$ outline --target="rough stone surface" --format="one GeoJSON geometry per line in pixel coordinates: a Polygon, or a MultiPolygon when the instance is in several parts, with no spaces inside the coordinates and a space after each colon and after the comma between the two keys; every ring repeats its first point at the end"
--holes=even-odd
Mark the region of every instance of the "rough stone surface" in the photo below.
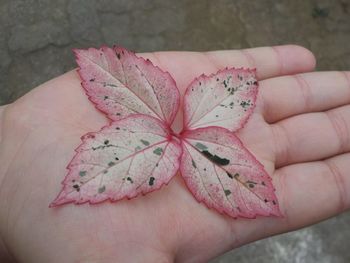
{"type": "Polygon", "coordinates": [[[319,224],[297,231],[258,241],[227,253],[216,259],[211,261],[211,263],[227,263],[231,262],[248,263],[283,263],[287,262],[294,263],[346,263],[350,262],[349,245],[347,241],[350,236],[350,230],[349,226],[350,218],[350,213],[347,213],[319,224]]]}
{"type": "Polygon", "coordinates": [[[21,53],[27,53],[47,46],[51,44],[55,44],[59,46],[69,43],[69,35],[60,24],[54,23],[51,21],[40,21],[42,22],[35,23],[29,26],[25,25],[18,25],[11,28],[10,37],[8,41],[8,46],[11,51],[17,51],[21,53]]]}
{"type": "MultiPolygon", "coordinates": [[[[267,0],[257,1],[235,0],[198,1],[180,0],[151,0],[147,1],[125,0],[57,0],[53,1],[41,0],[1,0],[0,5],[0,104],[10,103],[39,84],[75,67],[71,49],[82,47],[119,44],[139,52],[158,50],[207,50],[240,48],[291,43],[300,44],[312,50],[317,57],[319,70],[350,70],[350,0],[309,0],[281,1],[267,0]]],[[[350,238],[350,214],[347,213],[314,226],[301,230],[260,241],[228,253],[212,261],[212,263],[240,262],[244,263],[267,262],[319,262],[323,263],[330,262],[341,263],[350,262],[350,254],[348,242],[350,238]]]]}

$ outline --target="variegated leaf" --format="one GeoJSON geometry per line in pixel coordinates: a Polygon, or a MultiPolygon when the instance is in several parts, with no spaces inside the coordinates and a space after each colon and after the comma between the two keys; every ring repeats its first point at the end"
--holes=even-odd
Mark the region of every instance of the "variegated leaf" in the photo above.
{"type": "Polygon", "coordinates": [[[177,141],[170,135],[166,126],[155,118],[143,115],[133,115],[127,118],[113,122],[98,132],[93,133],[89,133],[82,137],[83,142],[76,150],[76,154],[68,166],[69,171],[63,183],[63,189],[51,206],[55,206],[71,202],[78,204],[87,202],[96,203],[106,200],[116,201],[125,197],[130,198],[134,197],[141,193],[145,194],[160,188],[163,184],[167,184],[172,177],[176,174],[179,166],[179,160],[181,153],[181,147],[177,141]]]}
{"type": "Polygon", "coordinates": [[[198,201],[203,202],[209,207],[225,213],[233,217],[243,217],[252,218],[258,215],[280,215],[279,207],[277,201],[271,179],[265,170],[262,164],[258,162],[254,156],[246,149],[237,137],[225,129],[217,127],[208,127],[184,132],[182,143],[183,151],[180,169],[183,177],[187,185],[198,201]]]}
{"type": "Polygon", "coordinates": [[[194,80],[187,89],[184,98],[184,125],[186,129],[194,129],[203,127],[214,126],[222,127],[231,131],[235,131],[242,128],[254,109],[258,90],[258,85],[255,74],[255,70],[230,68],[220,71],[210,76],[203,75],[194,80]]]}
{"type": "Polygon", "coordinates": [[[142,58],[137,57],[134,53],[123,48],[116,47],[112,49],[108,47],[103,47],[99,49],[90,48],[86,50],[75,49],[76,60],[80,68],[78,72],[83,80],[82,84],[86,91],[91,101],[95,104],[98,109],[107,114],[110,119],[117,120],[126,117],[131,114],[141,113],[155,117],[170,125],[175,117],[179,106],[179,92],[174,81],[168,72],[164,72],[149,61],[142,58]]]}

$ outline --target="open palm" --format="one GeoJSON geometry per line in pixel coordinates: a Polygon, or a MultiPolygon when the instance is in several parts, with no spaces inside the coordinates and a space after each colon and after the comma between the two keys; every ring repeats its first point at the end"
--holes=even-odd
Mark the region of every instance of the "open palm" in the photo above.
{"type": "MultiPolygon", "coordinates": [[[[344,211],[350,207],[350,119],[350,74],[342,72],[303,73],[314,69],[315,63],[314,58],[310,52],[298,46],[280,46],[233,51],[219,51],[203,53],[187,52],[166,52],[142,54],[174,77],[182,94],[191,80],[202,73],[210,74],[224,67],[256,67],[260,86],[257,106],[251,119],[238,135],[249,150],[262,162],[272,178],[284,218],[232,219],[197,203],[178,175],[160,190],[131,200],[123,200],[112,204],[108,202],[97,205],[67,205],[57,208],[48,208],[49,203],[53,200],[61,187],[60,183],[66,174],[66,166],[80,142],[80,136],[90,131],[97,131],[108,121],[89,101],[80,85],[80,79],[75,71],[69,72],[40,86],[13,103],[1,108],[0,160],[0,234],[3,245],[3,256],[22,262],[203,262],[228,250],[258,239],[314,223],[344,211]]],[[[178,116],[174,125],[179,128],[181,120],[178,116]]]]}

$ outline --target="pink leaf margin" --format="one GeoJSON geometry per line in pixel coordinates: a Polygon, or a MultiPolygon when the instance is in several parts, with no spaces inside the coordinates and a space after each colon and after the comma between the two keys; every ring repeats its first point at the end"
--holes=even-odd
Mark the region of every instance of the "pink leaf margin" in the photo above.
{"type": "MultiPolygon", "coordinates": [[[[281,212],[277,196],[274,194],[276,204],[275,207],[275,213],[263,214],[265,213],[257,213],[253,215],[244,215],[234,216],[228,213],[223,209],[219,210],[213,206],[207,204],[204,200],[200,200],[199,196],[197,194],[196,190],[191,187],[187,182],[184,177],[185,172],[184,169],[185,165],[182,161],[183,155],[183,145],[182,147],[182,152],[180,162],[180,166],[179,170],[182,178],[184,181],[187,188],[192,194],[199,203],[203,203],[208,209],[214,210],[219,213],[227,216],[234,219],[243,218],[251,219],[255,219],[259,216],[267,216],[284,217],[284,214],[281,212]]],[[[249,153],[251,158],[255,161],[257,165],[265,174],[267,178],[266,178],[269,182],[271,184],[272,190],[275,193],[276,190],[272,182],[272,179],[265,169],[263,165],[257,160],[254,154],[253,154],[246,148],[241,140],[231,132],[226,129],[221,127],[211,126],[210,129],[214,129],[225,134],[229,136],[235,136],[234,140],[236,140],[238,145],[243,149],[249,153]]],[[[182,138],[182,145],[184,140],[186,140],[186,133],[192,133],[196,131],[205,130],[209,128],[199,128],[194,130],[187,130],[183,132],[181,136],[182,138]]]]}
{"type": "MultiPolygon", "coordinates": [[[[209,75],[203,74],[193,79],[187,87],[184,94],[183,99],[184,110],[183,123],[183,131],[190,130],[191,130],[189,126],[188,128],[187,121],[187,114],[185,113],[186,109],[186,103],[187,99],[189,96],[190,90],[193,85],[198,82],[205,78],[210,78],[214,77],[219,74],[228,71],[234,72],[238,70],[245,71],[252,73],[255,75],[257,80],[259,79],[257,79],[256,68],[246,68],[242,67],[238,68],[234,67],[229,68],[228,67],[219,70],[215,73],[213,73],[209,75]]],[[[240,127],[237,129],[233,130],[227,129],[233,132],[236,132],[243,128],[247,123],[253,112],[256,106],[256,103],[259,91],[259,82],[257,81],[257,84],[255,89],[254,90],[253,101],[254,105],[248,109],[245,116],[240,122],[240,127]]],[[[219,127],[214,125],[210,127],[219,127]]]]}
{"type": "MultiPolygon", "coordinates": [[[[175,81],[168,72],[164,71],[157,66],[153,65],[153,64],[149,59],[145,60],[145,59],[134,54],[137,58],[142,60],[142,62],[146,64],[151,65],[161,72],[168,75],[169,79],[171,79],[176,89],[177,94],[176,107],[168,121],[164,120],[164,124],[160,119],[155,119],[162,125],[168,125],[164,128],[168,131],[170,126],[175,118],[179,108],[180,102],[180,94],[175,81]]],[[[64,204],[70,203],[74,203],[78,205],[88,203],[92,205],[98,204],[106,201],[115,202],[119,201],[123,199],[131,199],[135,198],[140,195],[138,194],[130,198],[128,196],[115,200],[109,198],[102,200],[98,202],[91,202],[91,200],[87,200],[81,203],[77,203],[73,200],[65,202],[59,203],[54,203],[58,200],[56,198],[48,207],[55,207],[60,206],[64,204]]],[[[228,69],[228,68],[220,70],[215,73],[208,75],[203,74],[196,78],[190,83],[186,89],[184,99],[188,93],[191,86],[195,83],[199,81],[203,78],[210,78],[220,73],[228,70],[232,71],[239,70],[244,70],[255,73],[257,69],[239,68],[232,68],[228,69]]],[[[90,95],[88,95],[87,90],[85,86],[85,82],[81,75],[80,71],[80,67],[77,71],[79,76],[82,81],[81,84],[84,89],[86,94],[91,102],[95,105],[96,109],[103,113],[110,121],[109,123],[100,129],[100,131],[109,126],[113,120],[108,116],[107,116],[106,112],[98,108],[95,102],[92,101],[90,95]]],[[[183,167],[181,160],[183,153],[182,151],[177,161],[179,166],[169,180],[158,187],[153,189],[146,193],[139,193],[144,195],[160,189],[163,185],[167,185],[180,169],[181,175],[183,172],[183,167]]],[[[236,131],[244,127],[252,113],[256,105],[256,101],[258,93],[258,86],[254,94],[254,107],[249,108],[249,112],[248,112],[246,117],[242,119],[239,129],[235,130],[236,131]]],[[[181,133],[181,137],[185,138],[187,131],[191,131],[186,126],[186,120],[187,119],[183,118],[183,132],[181,133]]],[[[85,137],[97,132],[89,132],[81,137],[82,142],[80,144],[75,150],[76,154],[78,153],[77,151],[84,143],[84,139],[85,137]]],[[[237,138],[241,145],[241,147],[248,151],[260,166],[263,168],[263,166],[260,162],[256,160],[255,156],[249,152],[244,146],[241,141],[237,138]]],[[[76,52],[83,49],[72,49],[77,61],[79,58],[76,52]]],[[[198,200],[194,191],[185,183],[186,186],[189,190],[196,198],[198,200]]],[[[278,207],[279,207],[277,202],[278,213],[274,214],[270,214],[276,216],[281,216],[282,215],[278,207]]],[[[222,214],[225,214],[232,218],[232,215],[227,214],[225,211],[218,211],[216,208],[215,210],[222,214]]],[[[132,114],[128,116],[140,116],[144,117],[144,114],[132,114]]],[[[225,132],[230,132],[224,128],[215,127],[225,132]]],[[[69,171],[65,178],[61,183],[64,187],[64,183],[69,173],[69,171]]],[[[109,48],[107,46],[102,46],[99,50],[109,48]]],[[[121,47],[119,48],[127,52],[131,52],[121,47]]],[[[204,202],[207,207],[211,209],[214,208],[209,206],[204,202]]],[[[59,197],[63,191],[63,187],[58,196],[59,197]]],[[[71,162],[67,165],[66,169],[70,170],[68,169],[71,162]]],[[[114,50],[119,47],[113,46],[114,50]]],[[[245,217],[248,218],[256,218],[256,216],[252,217],[245,217]]],[[[94,49],[94,48],[84,49],[87,50],[94,49]]],[[[197,128],[200,129],[207,129],[205,128],[197,128]]],[[[267,177],[271,180],[270,176],[267,177]]],[[[259,214],[255,214],[258,216],[259,214]]]]}
{"type": "MultiPolygon", "coordinates": [[[[170,127],[174,120],[179,109],[180,103],[180,93],[177,87],[176,82],[168,71],[164,71],[159,67],[153,64],[152,61],[139,56],[135,53],[122,47],[115,45],[112,47],[113,51],[119,50],[118,51],[127,53],[132,56],[135,56],[136,59],[140,61],[145,65],[149,66],[150,65],[160,72],[161,74],[165,74],[172,83],[175,88],[176,96],[175,106],[173,110],[172,114],[169,118],[169,120],[162,120],[168,125],[166,126],[170,127]]],[[[84,90],[86,95],[95,107],[98,110],[102,113],[111,121],[113,120],[106,111],[103,110],[98,107],[97,103],[93,101],[92,96],[88,94],[88,90],[87,85],[88,81],[84,80],[84,79],[81,73],[81,68],[78,66],[77,71],[81,81],[81,85],[84,90]]],[[[79,49],[74,48],[72,51],[75,57],[77,63],[79,66],[79,51],[100,51],[104,52],[107,49],[112,49],[104,44],[99,49],[95,48],[79,49]]]]}
{"type": "MultiPolygon", "coordinates": [[[[90,201],[92,200],[87,200],[83,202],[76,202],[76,200],[68,200],[60,203],[61,197],[64,193],[65,182],[69,179],[70,171],[71,173],[70,165],[74,159],[77,154],[79,154],[78,150],[84,145],[85,139],[92,135],[100,132],[104,129],[110,126],[112,122],[109,123],[102,127],[99,131],[95,132],[89,132],[85,134],[80,138],[82,142],[74,150],[75,153],[71,160],[67,165],[66,168],[68,171],[65,177],[61,183],[61,190],[55,199],[49,204],[49,208],[56,208],[66,204],[72,203],[76,205],[81,205],[85,204],[94,205],[109,201],[109,202],[114,203],[123,200],[129,200],[133,199],[137,197],[141,194],[143,196],[158,190],[164,186],[168,185],[170,182],[179,171],[182,153],[182,149],[181,144],[177,142],[181,151],[179,156],[177,160],[178,166],[174,173],[169,177],[170,179],[162,184],[158,187],[151,190],[147,192],[143,192],[131,197],[126,196],[118,199],[112,199],[109,197],[103,200],[96,202],[90,201]]],[[[131,117],[139,118],[151,118],[155,120],[161,126],[167,131],[169,136],[171,136],[168,127],[166,127],[162,121],[156,118],[142,114],[134,114],[127,117],[123,119],[131,117]]],[[[114,121],[115,123],[119,121],[114,121]]]]}

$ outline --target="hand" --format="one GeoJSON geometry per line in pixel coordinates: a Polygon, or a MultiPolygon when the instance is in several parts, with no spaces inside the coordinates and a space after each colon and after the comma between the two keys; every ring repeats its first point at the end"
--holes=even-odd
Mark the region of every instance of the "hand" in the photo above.
{"type": "Polygon", "coordinates": [[[192,78],[203,73],[209,74],[225,67],[256,67],[260,85],[260,91],[256,109],[248,124],[238,134],[247,148],[257,156],[272,177],[284,217],[259,217],[255,219],[233,219],[208,209],[193,198],[179,175],[160,190],[134,199],[96,205],[67,205],[57,208],[48,208],[49,203],[55,198],[61,187],[60,183],[67,172],[65,168],[72,157],[82,135],[90,131],[96,131],[108,122],[106,118],[97,110],[85,95],[76,72],[71,71],[36,88],[15,102],[1,108],[0,179],[0,233],[3,243],[3,258],[6,252],[20,262],[204,262],[226,251],[261,238],[292,230],[315,223],[349,209],[350,205],[350,79],[350,73],[333,72],[303,73],[314,70],[315,60],[309,51],[297,46],[279,46],[235,51],[222,51],[202,53],[186,52],[167,52],[143,54],[161,68],[170,72],[175,79],[182,94],[192,78]]]}

